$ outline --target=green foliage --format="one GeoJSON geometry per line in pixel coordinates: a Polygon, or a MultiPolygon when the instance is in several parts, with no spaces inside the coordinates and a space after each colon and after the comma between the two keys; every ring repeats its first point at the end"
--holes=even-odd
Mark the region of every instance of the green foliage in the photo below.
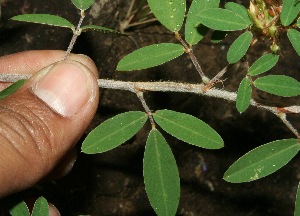
{"type": "Polygon", "coordinates": [[[21,202],[16,205],[11,209],[10,210],[10,214],[13,216],[30,216],[29,210],[25,202],[23,201],[21,202]]]}
{"type": "Polygon", "coordinates": [[[248,77],[245,77],[241,82],[238,89],[236,102],[236,106],[237,110],[241,113],[245,111],[248,107],[250,105],[251,95],[252,94],[251,81],[248,77]]]}
{"type": "Polygon", "coordinates": [[[155,122],[164,130],[173,136],[181,140],[190,144],[194,145],[208,149],[218,149],[223,147],[224,145],[223,141],[219,134],[208,125],[202,121],[190,115],[169,110],[160,110],[155,112],[154,117],[155,122]]]}
{"type": "Polygon", "coordinates": [[[199,18],[199,22],[208,27],[215,30],[226,31],[232,31],[241,30],[246,28],[249,26],[249,22],[237,14],[231,11],[226,9],[216,8],[212,8],[210,9],[206,9],[202,11],[197,15],[199,18]]]}
{"type": "Polygon", "coordinates": [[[48,216],[49,214],[49,208],[47,200],[43,197],[41,197],[37,199],[34,205],[33,211],[32,212],[32,216],[48,216]]]}
{"type": "Polygon", "coordinates": [[[225,5],[225,9],[227,9],[235,13],[245,20],[248,24],[249,25],[253,24],[252,23],[252,22],[248,15],[247,9],[242,5],[232,2],[227,2],[225,5]]]}
{"type": "Polygon", "coordinates": [[[87,10],[90,6],[91,8],[91,6],[94,2],[94,0],[71,0],[74,5],[79,9],[82,10],[87,10]]]}
{"type": "Polygon", "coordinates": [[[275,66],[279,59],[279,56],[274,54],[269,53],[261,57],[253,63],[249,69],[248,70],[248,75],[253,76],[255,76],[263,73],[269,70],[275,66]]]}
{"type": "Polygon", "coordinates": [[[231,45],[228,51],[227,55],[227,59],[230,64],[236,63],[237,62],[244,56],[248,49],[252,40],[253,35],[252,34],[251,32],[247,31],[246,32],[239,36],[231,45]]]}
{"type": "Polygon", "coordinates": [[[269,75],[256,79],[254,82],[255,87],[256,87],[261,90],[275,95],[286,97],[290,97],[300,95],[300,83],[296,80],[294,78],[283,75],[269,75]]]}
{"type": "Polygon", "coordinates": [[[139,70],[157,66],[173,59],[183,54],[184,52],[183,48],[182,46],[178,44],[168,43],[162,43],[160,44],[156,44],[144,47],[137,50],[127,55],[118,63],[117,68],[116,70],[120,71],[124,71],[139,70]]]}
{"type": "Polygon", "coordinates": [[[142,128],[145,123],[147,119],[147,115],[143,112],[137,111],[133,111],[120,114],[107,120],[98,126],[87,136],[83,142],[82,147],[82,151],[87,154],[102,153],[117,147],[128,140],[132,137],[142,128]]]}
{"type": "Polygon", "coordinates": [[[43,197],[39,197],[36,201],[33,208],[32,213],[31,215],[25,202],[23,201],[14,206],[10,211],[10,214],[13,216],[48,216],[49,214],[49,208],[47,200],[43,197]]]}
{"type": "Polygon", "coordinates": [[[289,40],[291,43],[293,47],[299,56],[300,56],[300,32],[294,29],[289,29],[287,33],[289,40]]]}
{"type": "Polygon", "coordinates": [[[271,142],[256,148],[246,154],[239,159],[232,165],[229,168],[224,175],[224,180],[234,183],[248,182],[256,180],[271,174],[273,173],[285,165],[297,154],[300,149],[300,145],[299,140],[295,139],[286,139],[284,140],[279,140],[271,142]]]}
{"type": "Polygon", "coordinates": [[[63,27],[73,29],[75,29],[74,25],[67,20],[59,16],[48,14],[25,14],[23,15],[18,15],[11,18],[13,20],[18,21],[35,23],[48,25],[53,26],[63,27]]]}
{"type": "Polygon", "coordinates": [[[185,36],[186,42],[190,45],[194,45],[196,44],[205,36],[209,29],[199,23],[197,15],[199,12],[200,14],[202,10],[210,8],[216,8],[219,6],[220,0],[209,0],[211,1],[194,0],[191,5],[189,9],[186,21],[185,28],[185,36]]]}
{"type": "MultiPolygon", "coordinates": [[[[117,64],[117,71],[125,71],[140,70],[160,65],[180,56],[185,52],[189,54],[202,79],[207,78],[208,82],[203,83],[205,93],[209,92],[214,86],[215,81],[221,80],[221,72],[211,79],[201,74],[197,60],[192,51],[192,46],[196,45],[204,38],[208,31],[212,28],[211,42],[217,43],[224,39],[231,31],[245,30],[230,46],[227,55],[227,59],[230,64],[238,63],[246,53],[250,46],[254,45],[257,40],[266,41],[270,46],[272,53],[265,54],[253,63],[238,87],[236,98],[234,92],[230,92],[233,96],[230,100],[236,100],[236,108],[242,114],[249,106],[251,101],[252,85],[263,91],[283,97],[290,97],[300,95],[300,84],[296,79],[283,75],[270,75],[257,78],[255,77],[268,71],[278,63],[280,55],[275,55],[280,49],[281,34],[287,32],[288,38],[295,50],[300,56],[300,33],[295,28],[300,26],[299,14],[300,10],[300,4],[293,0],[284,0],[281,13],[276,11],[269,3],[273,1],[251,1],[248,11],[243,5],[228,1],[223,8],[219,8],[220,0],[193,0],[186,17],[184,38],[178,32],[182,27],[186,10],[186,0],[148,0],[149,7],[159,22],[175,35],[181,44],[169,43],[155,44],[138,49],[127,55],[117,64]]],[[[102,153],[117,147],[131,138],[143,127],[149,117],[152,127],[146,143],[143,166],[145,187],[150,202],[157,215],[175,215],[178,207],[180,194],[180,183],[178,170],[175,159],[169,146],[164,138],[156,128],[155,123],[170,135],[190,144],[207,149],[218,149],[224,147],[224,142],[218,133],[204,122],[190,115],[169,110],[159,110],[152,114],[149,110],[144,99],[139,97],[147,113],[135,111],[120,114],[105,121],[93,130],[85,139],[82,146],[82,151],[87,154],[102,153]]],[[[289,162],[300,150],[299,135],[292,130],[299,139],[289,139],[273,141],[250,151],[238,160],[223,174],[226,181],[235,183],[252,181],[271,174],[289,162]]],[[[61,17],[47,14],[29,14],[12,17],[13,20],[70,28],[77,37],[82,31],[92,30],[117,33],[117,31],[100,26],[90,25],[75,28],[72,23],[61,17]]],[[[81,22],[84,17],[83,11],[89,9],[95,0],[72,0],[73,4],[81,11],[81,22]]],[[[46,215],[48,205],[44,198],[40,198],[35,205],[33,215],[46,215]]],[[[30,215],[25,202],[19,204],[11,210],[12,215],[30,215]]],[[[18,82],[0,93],[0,99],[16,90],[24,82],[18,82]]],[[[295,215],[300,214],[299,193],[298,189],[295,215]]],[[[226,91],[217,88],[222,94],[226,91]]],[[[286,108],[295,109],[295,105],[286,108]]],[[[223,97],[228,99],[231,95],[223,97]]]]}
{"type": "Polygon", "coordinates": [[[170,148],[164,138],[158,130],[154,129],[150,133],[147,140],[144,156],[144,176],[145,188],[149,199],[151,204],[157,215],[162,216],[171,216],[175,215],[178,206],[180,194],[180,183],[179,174],[175,159],[170,148]]]}
{"type": "Polygon", "coordinates": [[[112,29],[107,28],[105,27],[94,25],[85,25],[87,26],[82,26],[81,29],[83,31],[91,30],[103,32],[110,32],[114,33],[123,34],[119,32],[112,29]]]}
{"type": "Polygon", "coordinates": [[[186,1],[184,0],[147,0],[150,8],[153,13],[159,22],[163,25],[169,30],[173,32],[176,32],[180,30],[184,19],[186,7],[186,1]]]}
{"type": "Polygon", "coordinates": [[[291,24],[296,18],[298,14],[300,11],[300,4],[295,4],[295,1],[293,0],[283,0],[282,10],[280,16],[281,21],[282,25],[287,26],[291,24]]]}
{"type": "Polygon", "coordinates": [[[23,85],[26,81],[27,80],[19,80],[0,92],[0,99],[2,99],[8,96],[13,93],[23,85]]]}

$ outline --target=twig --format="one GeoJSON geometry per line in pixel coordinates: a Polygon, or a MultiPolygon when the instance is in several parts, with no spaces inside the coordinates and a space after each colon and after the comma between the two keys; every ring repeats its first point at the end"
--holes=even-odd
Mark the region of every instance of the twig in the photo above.
{"type": "Polygon", "coordinates": [[[149,107],[148,106],[144,98],[143,93],[142,91],[136,90],[136,94],[138,98],[142,104],[142,105],[144,108],[147,114],[151,124],[153,130],[154,128],[155,130],[155,122],[153,118],[153,114],[149,107]]]}
{"type": "Polygon", "coordinates": [[[182,44],[184,48],[186,53],[189,54],[190,57],[194,65],[200,76],[202,80],[205,84],[209,82],[209,78],[205,76],[205,75],[198,61],[193,52],[193,51],[192,47],[188,46],[186,42],[182,39],[181,35],[177,32],[175,32],[175,36],[178,41],[182,44]]]}
{"type": "Polygon", "coordinates": [[[213,87],[214,86],[216,82],[220,81],[221,77],[227,72],[230,65],[228,65],[219,72],[218,73],[215,77],[214,77],[207,83],[205,89],[206,87],[206,91],[213,87]]]}
{"type": "MultiPolygon", "coordinates": [[[[126,90],[135,93],[139,98],[150,119],[151,114],[152,115],[151,111],[143,98],[143,92],[172,92],[191,93],[211,97],[218,98],[233,102],[236,101],[237,93],[221,89],[215,88],[211,88],[208,90],[206,90],[206,85],[202,83],[200,84],[183,83],[173,82],[138,82],[122,81],[102,79],[98,79],[98,86],[105,89],[126,90]]],[[[276,107],[269,106],[260,104],[253,99],[250,100],[250,105],[255,107],[264,109],[274,114],[282,120],[282,121],[292,133],[296,135],[297,138],[300,139],[299,133],[286,118],[286,114],[282,112],[276,107]]],[[[32,75],[24,74],[0,74],[0,82],[15,82],[21,79],[28,79],[32,75]]]]}
{"type": "Polygon", "coordinates": [[[157,21],[157,19],[155,18],[151,18],[153,19],[149,19],[144,21],[135,22],[131,24],[128,24],[126,28],[126,29],[137,26],[150,23],[157,21]]]}
{"type": "Polygon", "coordinates": [[[70,42],[64,58],[65,61],[69,56],[77,39],[77,38],[81,33],[81,28],[80,28],[82,24],[83,20],[85,16],[84,10],[81,10],[81,17],[76,28],[73,32],[73,34],[72,38],[70,42]]]}

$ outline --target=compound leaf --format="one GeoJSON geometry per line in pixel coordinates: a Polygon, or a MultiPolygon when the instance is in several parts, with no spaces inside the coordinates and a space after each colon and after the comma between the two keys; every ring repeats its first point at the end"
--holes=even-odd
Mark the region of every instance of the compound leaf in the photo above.
{"type": "Polygon", "coordinates": [[[72,29],[76,28],[74,26],[74,25],[67,20],[59,16],[48,14],[25,14],[21,15],[18,15],[11,18],[12,20],[19,21],[34,23],[49,25],[53,26],[64,27],[72,29]]]}
{"type": "Polygon", "coordinates": [[[207,9],[203,10],[197,15],[199,18],[199,22],[208,27],[215,30],[226,31],[232,31],[241,30],[247,28],[249,25],[248,21],[245,21],[242,17],[235,13],[231,11],[226,9],[216,8],[210,8],[212,9],[207,9]]]}
{"type": "Polygon", "coordinates": [[[261,90],[272,94],[284,97],[290,97],[300,95],[300,83],[295,79],[294,78],[283,75],[269,75],[256,79],[254,82],[255,87],[256,87],[261,90]]]}
{"type": "Polygon", "coordinates": [[[78,9],[83,10],[87,10],[90,6],[91,8],[91,6],[94,2],[94,0],[72,0],[72,2],[78,9]]]}
{"type": "Polygon", "coordinates": [[[145,113],[138,111],[132,111],[130,112],[122,113],[107,120],[102,123],[93,130],[88,135],[83,142],[82,147],[82,151],[88,154],[101,153],[115,148],[131,138],[142,128],[145,123],[147,119],[147,115],[145,113]]]}
{"type": "Polygon", "coordinates": [[[249,78],[245,77],[241,82],[238,89],[236,103],[237,110],[241,113],[245,111],[248,107],[250,103],[252,91],[251,84],[251,82],[249,78]]]}
{"type": "Polygon", "coordinates": [[[16,82],[11,85],[0,92],[0,99],[2,99],[8,96],[14,92],[22,86],[26,81],[27,80],[20,80],[16,82]]]}
{"type": "Polygon", "coordinates": [[[242,18],[250,25],[252,24],[252,22],[249,17],[248,14],[247,10],[243,5],[232,2],[227,2],[225,5],[225,9],[227,9],[237,14],[242,18]]]}
{"type": "Polygon", "coordinates": [[[12,216],[30,216],[29,210],[25,202],[23,201],[21,202],[16,205],[9,211],[12,216]]]}
{"type": "Polygon", "coordinates": [[[293,47],[299,56],[300,56],[300,32],[294,29],[289,29],[287,33],[289,40],[291,43],[293,47]]]}
{"type": "Polygon", "coordinates": [[[104,27],[96,25],[85,25],[87,26],[83,26],[81,27],[82,31],[92,30],[104,32],[110,32],[114,33],[123,34],[119,32],[112,29],[111,29],[104,27]]]}
{"type": "Polygon", "coordinates": [[[150,133],[147,140],[144,156],[144,162],[143,166],[145,187],[149,200],[153,208],[158,216],[171,216],[175,215],[177,210],[180,196],[180,181],[179,174],[175,159],[169,146],[164,138],[158,130],[154,129],[150,133]]]}
{"type": "Polygon", "coordinates": [[[248,70],[248,75],[253,76],[255,76],[263,73],[269,70],[273,67],[275,66],[279,59],[279,56],[271,53],[270,53],[261,57],[253,63],[249,69],[248,70]]]}
{"type": "Polygon", "coordinates": [[[186,6],[186,1],[184,0],[148,0],[148,4],[151,10],[159,22],[172,32],[176,32],[180,30],[182,26],[185,14],[186,6]]]}
{"type": "Polygon", "coordinates": [[[186,21],[185,28],[185,38],[188,44],[190,45],[194,45],[198,43],[205,36],[209,29],[207,27],[200,24],[197,15],[199,12],[200,14],[202,10],[209,8],[216,8],[219,6],[220,0],[212,0],[208,1],[198,0],[193,0],[193,1],[189,9],[186,21]]]}
{"type": "Polygon", "coordinates": [[[36,201],[34,205],[33,211],[32,212],[32,216],[48,216],[49,214],[49,209],[47,200],[43,197],[39,197],[36,201]]]}
{"type": "Polygon", "coordinates": [[[168,133],[177,138],[187,143],[208,149],[218,149],[224,146],[223,140],[217,132],[204,122],[190,115],[169,110],[157,110],[153,116],[156,123],[164,130],[168,133]]]}
{"type": "Polygon", "coordinates": [[[281,21],[282,25],[287,26],[291,24],[294,21],[298,14],[300,10],[300,4],[297,3],[293,0],[284,0],[282,6],[282,10],[280,16],[281,21]]]}
{"type": "Polygon", "coordinates": [[[256,180],[271,174],[273,173],[285,165],[297,154],[300,149],[300,145],[299,140],[295,139],[285,139],[271,142],[256,148],[246,154],[240,158],[233,164],[229,168],[224,175],[224,179],[228,182],[235,183],[248,182],[256,180]]]}
{"type": "Polygon", "coordinates": [[[178,44],[168,43],[162,43],[160,44],[155,44],[141,48],[127,55],[118,63],[117,68],[118,71],[124,71],[139,70],[157,66],[173,59],[183,54],[184,52],[183,48],[182,46],[178,44]]]}
{"type": "Polygon", "coordinates": [[[238,37],[231,45],[228,51],[227,56],[227,61],[231,64],[238,62],[245,54],[249,47],[252,40],[253,36],[251,32],[247,31],[238,37]]]}
{"type": "Polygon", "coordinates": [[[294,216],[299,216],[300,214],[300,182],[299,182],[297,191],[295,205],[294,216]]]}

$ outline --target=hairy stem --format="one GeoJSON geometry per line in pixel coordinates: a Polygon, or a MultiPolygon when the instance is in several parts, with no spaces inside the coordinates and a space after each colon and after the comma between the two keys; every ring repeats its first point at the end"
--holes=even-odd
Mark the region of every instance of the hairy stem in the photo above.
{"type": "Polygon", "coordinates": [[[152,128],[153,129],[155,129],[155,121],[154,121],[152,112],[148,106],[144,98],[143,93],[142,91],[136,90],[136,94],[138,98],[142,104],[142,105],[146,112],[150,121],[152,128]]]}
{"type": "Polygon", "coordinates": [[[188,53],[194,65],[200,76],[202,80],[205,84],[209,82],[209,78],[205,76],[205,75],[198,61],[193,52],[193,51],[192,47],[188,46],[186,42],[182,39],[181,35],[177,32],[175,32],[175,36],[177,40],[181,43],[184,48],[185,52],[188,53]]]}
{"type": "MultiPolygon", "coordinates": [[[[98,86],[101,88],[108,89],[123,90],[132,92],[136,94],[142,103],[144,108],[148,114],[153,127],[155,125],[153,119],[151,120],[152,113],[145,101],[143,97],[143,92],[155,92],[159,91],[164,92],[172,92],[191,93],[205,96],[210,97],[218,98],[233,102],[236,101],[237,93],[221,89],[215,88],[206,89],[206,85],[202,83],[200,84],[183,83],[173,82],[138,82],[122,81],[103,79],[98,79],[98,86]]],[[[300,139],[299,133],[286,118],[286,114],[280,111],[278,107],[269,106],[260,104],[253,99],[251,99],[250,104],[251,105],[258,108],[264,109],[274,114],[282,120],[282,121],[293,134],[299,139],[300,139]]],[[[21,79],[28,79],[32,75],[26,74],[0,74],[0,82],[15,82],[21,79]]]]}
{"type": "Polygon", "coordinates": [[[81,10],[81,17],[76,28],[73,32],[73,34],[72,38],[70,42],[64,58],[64,60],[68,59],[69,56],[78,37],[81,33],[81,28],[80,28],[82,24],[83,20],[85,16],[85,14],[83,10],[81,10]]]}

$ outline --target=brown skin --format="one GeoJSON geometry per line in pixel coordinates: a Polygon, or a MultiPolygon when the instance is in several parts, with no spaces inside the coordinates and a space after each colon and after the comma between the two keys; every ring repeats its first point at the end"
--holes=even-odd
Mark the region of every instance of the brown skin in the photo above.
{"type": "MultiPolygon", "coordinates": [[[[88,73],[92,78],[94,99],[87,102],[85,106],[75,115],[71,117],[64,117],[54,111],[45,103],[32,92],[32,87],[36,81],[36,76],[34,76],[14,94],[0,101],[0,197],[29,188],[50,174],[60,176],[68,172],[71,168],[76,158],[76,154],[74,150],[74,145],[82,135],[91,121],[97,109],[99,97],[99,90],[97,86],[97,69],[92,60],[85,56],[81,55],[71,55],[68,59],[81,63],[88,73]]],[[[34,74],[40,70],[64,58],[64,51],[29,51],[6,56],[0,58],[0,73],[34,74]]],[[[0,88],[4,89],[5,84],[1,84],[0,88]]]]}

